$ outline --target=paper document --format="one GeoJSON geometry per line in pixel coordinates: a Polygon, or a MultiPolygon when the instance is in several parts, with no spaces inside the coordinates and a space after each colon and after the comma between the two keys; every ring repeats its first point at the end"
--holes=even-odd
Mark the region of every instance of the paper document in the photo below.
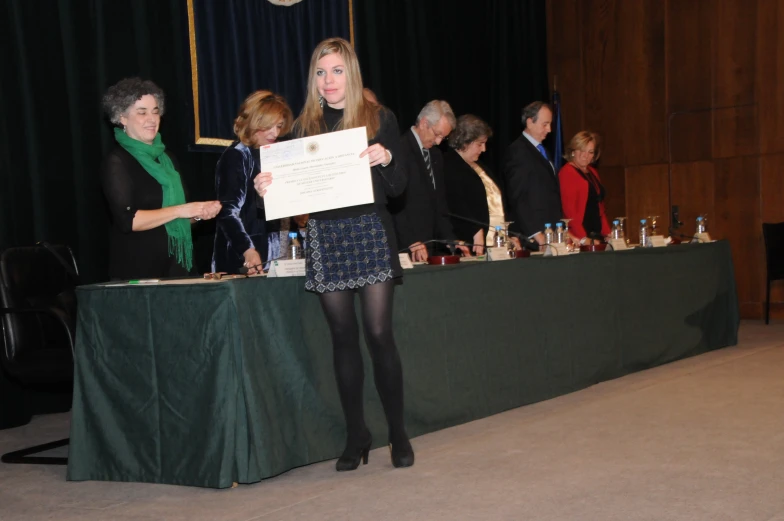
{"type": "Polygon", "coordinates": [[[368,157],[359,158],[359,154],[368,147],[365,127],[334,132],[263,146],[259,149],[261,171],[272,173],[272,181],[264,197],[266,219],[270,220],[374,202],[372,181],[368,157]]]}

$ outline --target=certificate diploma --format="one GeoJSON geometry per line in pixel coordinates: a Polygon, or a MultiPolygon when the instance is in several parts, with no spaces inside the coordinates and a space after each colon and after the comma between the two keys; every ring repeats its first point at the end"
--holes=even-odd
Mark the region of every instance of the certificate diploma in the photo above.
{"type": "Polygon", "coordinates": [[[267,221],[280,218],[370,203],[374,203],[373,188],[368,155],[360,159],[359,154],[368,147],[365,127],[333,132],[264,146],[259,148],[261,171],[272,173],[272,181],[263,197],[267,221]]]}

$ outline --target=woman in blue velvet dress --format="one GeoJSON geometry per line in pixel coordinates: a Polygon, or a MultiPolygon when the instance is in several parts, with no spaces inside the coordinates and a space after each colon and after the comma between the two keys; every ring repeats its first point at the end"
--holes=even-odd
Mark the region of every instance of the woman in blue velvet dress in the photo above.
{"type": "Polygon", "coordinates": [[[279,231],[279,222],[266,222],[262,200],[254,190],[253,179],[260,171],[258,147],[276,142],[278,136],[288,134],[293,122],[293,115],[284,98],[271,92],[262,90],[253,93],[244,101],[234,122],[234,132],[238,140],[225,150],[216,167],[216,193],[223,206],[217,217],[212,267],[213,272],[237,273],[244,266],[251,275],[262,271],[262,262],[278,256],[279,252],[270,252],[270,242],[275,249],[278,242],[277,232],[268,243],[269,233],[279,231]]]}

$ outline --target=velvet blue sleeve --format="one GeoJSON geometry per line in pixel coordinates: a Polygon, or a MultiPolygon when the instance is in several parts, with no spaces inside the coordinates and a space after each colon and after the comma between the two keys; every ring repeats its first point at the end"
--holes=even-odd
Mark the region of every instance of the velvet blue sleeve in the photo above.
{"type": "Polygon", "coordinates": [[[241,217],[241,211],[246,202],[246,198],[254,195],[247,193],[250,180],[258,172],[253,172],[253,162],[251,156],[243,154],[233,146],[224,152],[216,167],[216,194],[222,205],[221,210],[216,219],[217,230],[225,233],[233,250],[240,256],[246,251],[254,246],[246,230],[241,217]]]}

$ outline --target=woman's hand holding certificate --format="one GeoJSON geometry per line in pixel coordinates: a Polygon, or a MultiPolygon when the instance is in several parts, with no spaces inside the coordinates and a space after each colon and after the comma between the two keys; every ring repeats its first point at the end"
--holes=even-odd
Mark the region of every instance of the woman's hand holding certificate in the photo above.
{"type": "Polygon", "coordinates": [[[387,165],[391,160],[391,154],[379,143],[372,145],[360,154],[360,158],[361,158],[367,155],[369,159],[369,166],[372,167],[378,165],[387,165]]]}
{"type": "Polygon", "coordinates": [[[381,145],[368,147],[365,127],[350,129],[263,146],[259,149],[262,173],[254,179],[254,187],[265,200],[266,220],[370,203],[374,202],[370,165],[385,163],[388,159],[387,151],[381,145]]]}

